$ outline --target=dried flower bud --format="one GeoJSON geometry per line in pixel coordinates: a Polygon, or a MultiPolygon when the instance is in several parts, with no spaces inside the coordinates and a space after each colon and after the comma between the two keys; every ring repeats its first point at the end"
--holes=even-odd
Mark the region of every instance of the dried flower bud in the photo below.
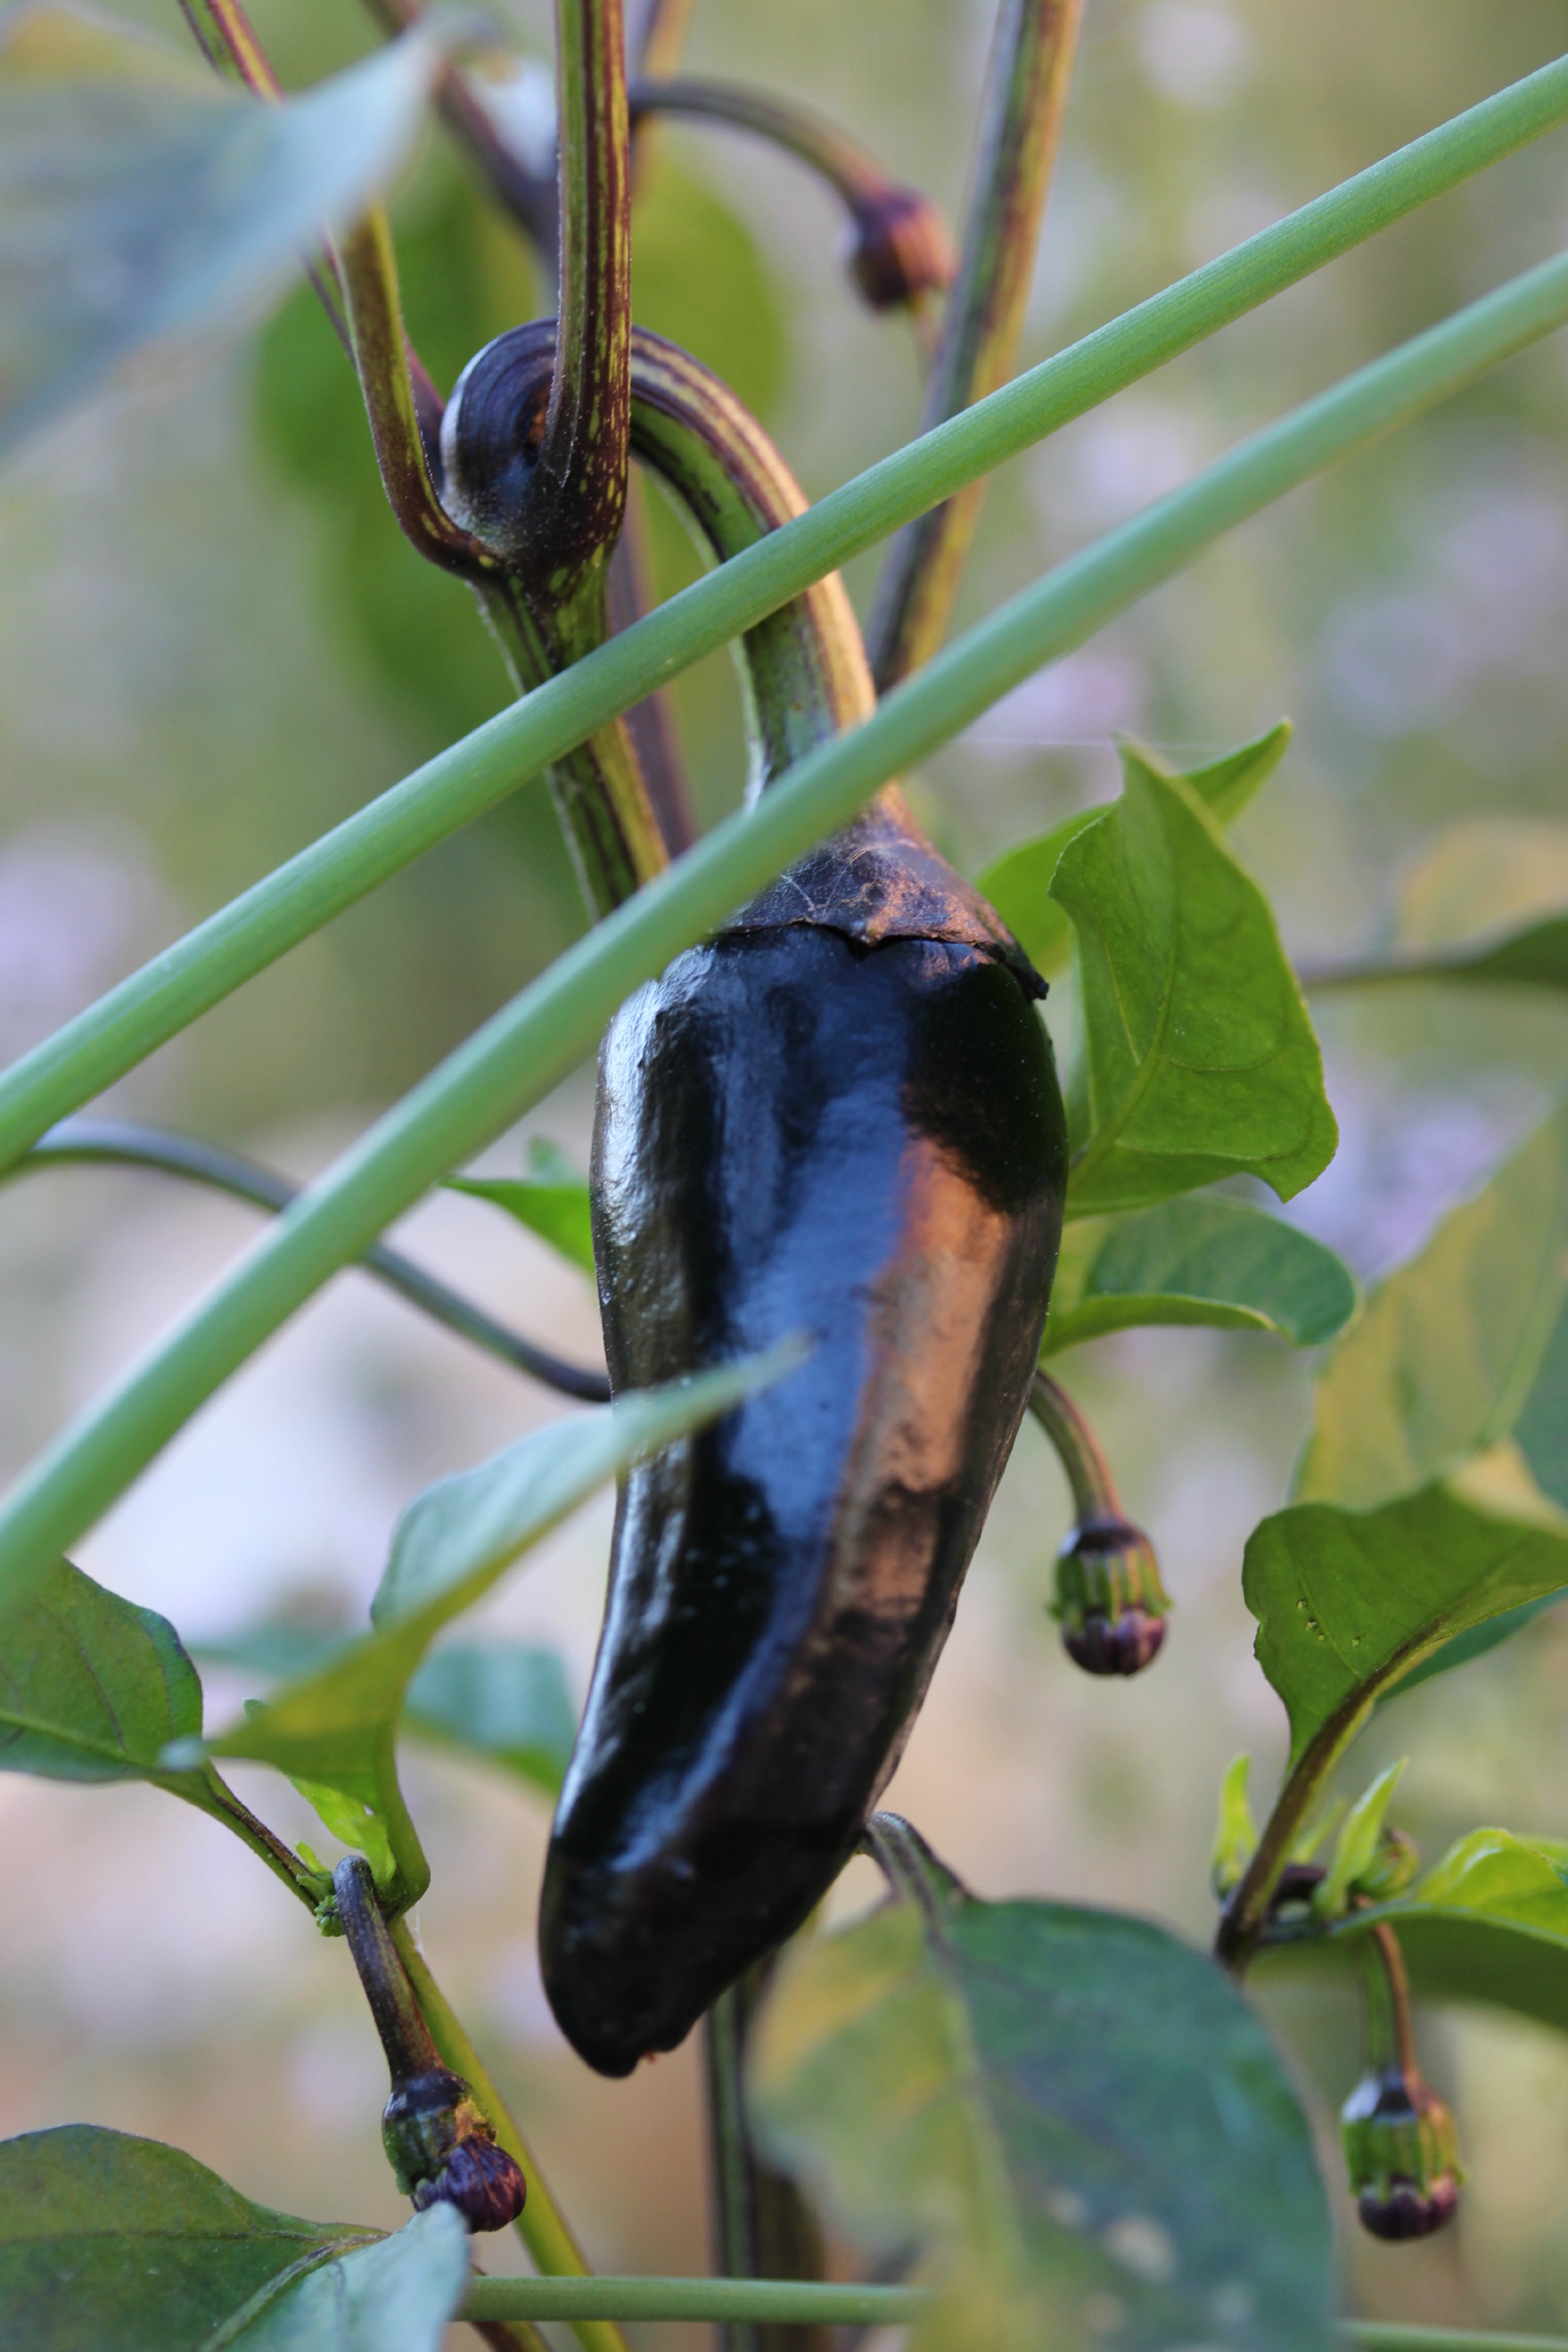
{"type": "Polygon", "coordinates": [[[1162,1646],[1170,1603],[1163,1591],[1152,1546],[1142,1530],[1121,1517],[1106,1516],[1085,1519],[1072,1530],[1058,1559],[1052,1612],[1060,1622],[1064,1647],[1080,1668],[1098,1675],[1132,1675],[1150,1664],[1162,1646]]]}
{"type": "Polygon", "coordinates": [[[462,2212],[470,2231],[494,2231],[508,2226],[522,2210],[526,2193],[524,2177],[513,2158],[499,2146],[462,2079],[439,2066],[400,2080],[383,2112],[383,2141],[399,2188],[421,2210],[437,2202],[451,2202],[462,2212]]]}
{"type": "Polygon", "coordinates": [[[956,257],[947,227],[939,209],[919,191],[889,184],[861,195],[853,204],[852,223],[846,258],[850,272],[865,301],[877,311],[913,304],[927,294],[942,291],[951,284],[956,269],[956,257]]]}
{"type": "Polygon", "coordinates": [[[1364,2075],[1342,2109],[1341,2132],[1351,2187],[1363,2228],[1381,2240],[1403,2241],[1426,2237],[1446,2225],[1457,2210],[1461,2179],[1456,2126],[1447,2105],[1414,2070],[1394,2066],[1364,2075]]]}

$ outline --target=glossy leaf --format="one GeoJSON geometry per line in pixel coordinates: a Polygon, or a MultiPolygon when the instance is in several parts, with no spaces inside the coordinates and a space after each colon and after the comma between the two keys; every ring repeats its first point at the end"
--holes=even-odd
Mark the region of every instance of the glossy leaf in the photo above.
{"type": "Polygon", "coordinates": [[[1068,1248],[1057,1276],[1044,1346],[1046,1355],[1111,1331],[1144,1325],[1206,1325],[1270,1332],[1303,1348],[1331,1339],[1352,1317],[1359,1298],[1354,1276],[1335,1253],[1280,1220],[1228,1199],[1200,1198],[1170,1201],[1111,1223],[1081,1254],[1068,1248]]]}
{"type": "Polygon", "coordinates": [[[551,1244],[558,1253],[594,1279],[595,1275],[589,1190],[563,1154],[537,1138],[531,1147],[531,1173],[523,1180],[452,1179],[447,1188],[494,1203],[551,1244]]]}
{"type": "Polygon", "coordinates": [[[1263,1521],[1247,1544],[1242,1590],[1258,1623],[1257,1656],[1289,1717],[1292,1766],[1312,1747],[1325,1763],[1343,1746],[1378,1697],[1454,1636],[1568,1585],[1568,1533],[1496,1517],[1440,1485],[1364,1514],[1323,1504],[1297,1505],[1263,1521]]]}
{"type": "Polygon", "coordinates": [[[1376,1287],[1359,1322],[1338,1345],[1318,1385],[1313,1429],[1298,1474],[1297,1495],[1365,1507],[1424,1485],[1511,1432],[1528,1410],[1568,1294],[1568,1114],[1560,1108],[1508,1160],[1481,1191],[1448,1214],[1421,1253],[1376,1287]]]}
{"type": "Polygon", "coordinates": [[[799,1361],[799,1350],[790,1346],[718,1371],[621,1398],[612,1406],[548,1424],[477,1469],[441,1482],[414,1501],[397,1525],[389,1564],[373,1606],[374,1632],[344,1646],[318,1671],[286,1687],[213,1743],[213,1752],[271,1762],[293,1778],[322,1782],[376,1810],[385,1801],[391,1737],[413,1675],[440,1627],[480,1599],[510,1562],[608,1480],[707,1423],[799,1361]]]}
{"type": "Polygon", "coordinates": [[[1273,2046],[1238,1991],[1215,1964],[1149,1921],[1042,1902],[980,1903],[969,1896],[900,1823],[898,1870],[902,1896],[846,1931],[797,1947],[761,2021],[752,2084],[760,2123],[775,2153],[812,2181],[835,2221],[876,2250],[921,2248],[942,2294],[936,2315],[916,2330],[915,2345],[1010,2352],[1091,2343],[1097,2315],[1117,2310],[1116,2345],[1128,2352],[1197,2344],[1245,2352],[1320,2352],[1331,2340],[1331,2231],[1308,2126],[1273,2046]]]}
{"type": "Polygon", "coordinates": [[[0,2342],[33,2352],[204,2352],[215,2331],[256,2297],[380,2235],[372,2230],[299,2220],[252,2203],[191,2157],[159,2143],[93,2126],[71,2126],[0,2141],[0,2342]]]}
{"type": "Polygon", "coordinates": [[[142,1777],[163,1779],[160,1756],[168,1742],[201,1733],[202,1696],[199,1680],[172,1626],[160,1616],[113,1595],[62,1560],[35,1596],[9,1622],[0,1657],[0,1769],[70,1780],[110,1781],[142,1777]]]}
{"type": "Polygon", "coordinates": [[[1285,961],[1267,901],[1232,854],[1216,822],[1190,786],[1147,753],[1123,749],[1124,795],[1066,848],[1052,884],[1052,895],[1074,920],[1083,1042],[1068,1087],[1072,1157],[1069,1214],[1136,1207],[1247,1171],[1261,1177],[1284,1199],[1311,1181],[1331,1157],[1338,1134],[1323,1091],[1321,1056],[1295,980],[1285,961]]]}
{"type": "Polygon", "coordinates": [[[416,2215],[398,2231],[310,2272],[289,2285],[224,2340],[224,2352],[440,2352],[447,2325],[463,2299],[470,2275],[468,2230],[456,2207],[440,2202],[416,2215]]]}
{"type": "MultiPolygon", "coordinates": [[[[1003,853],[976,877],[976,886],[1004,919],[1036,966],[1047,978],[1068,966],[1074,937],[1069,919],[1049,894],[1058,866],[1066,845],[1106,811],[1098,805],[1074,814],[1042,835],[1003,853]]],[[[1215,761],[1186,772],[1186,781],[1223,824],[1238,815],[1279,764],[1290,742],[1292,729],[1283,721],[1266,735],[1215,761]]]]}
{"type": "Polygon", "coordinates": [[[59,35],[59,10],[44,4],[10,17],[0,32],[0,452],[92,394],[129,354],[243,323],[300,272],[302,256],[329,230],[351,223],[398,166],[417,129],[441,47],[416,34],[281,106],[269,107],[194,73],[184,56],[163,52],[131,33],[75,45],[59,35]]]}

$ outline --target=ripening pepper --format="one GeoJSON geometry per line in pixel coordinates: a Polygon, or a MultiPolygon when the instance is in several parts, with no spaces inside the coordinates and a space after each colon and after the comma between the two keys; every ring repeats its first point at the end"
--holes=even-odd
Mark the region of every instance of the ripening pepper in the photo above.
{"type": "Polygon", "coordinates": [[[994,916],[941,859],[892,794],[629,1000],[610,1027],[601,1057],[593,1180],[596,1263],[612,1388],[641,1387],[762,1349],[798,1329],[814,1343],[803,1367],[629,1477],[619,1501],[605,1634],[547,1858],[540,1933],[545,1984],[561,2025],[589,2063],[613,2075],[678,2042],[721,1990],[804,1922],[849,1855],[894,1766],[951,1622],[960,1585],[1027,1400],[1054,1269],[1066,1177],[1065,1122],[1033,973],[994,916]]]}

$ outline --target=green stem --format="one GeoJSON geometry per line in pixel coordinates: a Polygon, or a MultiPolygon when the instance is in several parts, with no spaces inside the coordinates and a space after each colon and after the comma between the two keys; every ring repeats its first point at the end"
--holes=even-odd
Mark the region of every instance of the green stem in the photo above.
{"type": "MultiPolygon", "coordinates": [[[[704,2040],[715,2242],[720,2268],[731,2279],[819,2280],[824,2267],[824,2250],[817,2219],[796,2183],[763,2162],[751,2135],[745,2110],[744,2080],[750,2028],[773,1971],[771,1958],[754,1968],[714,2004],[704,2023],[704,2040]]],[[[826,2336],[796,2324],[786,2336],[762,2315],[731,2319],[721,2330],[721,2352],[826,2352],[826,2336]]]]}
{"type": "Polygon", "coordinates": [[[320,1874],[309,1869],[299,1855],[258,1818],[223,1780],[209,1761],[199,1773],[162,1776],[154,1782],[229,1828],[313,1914],[326,1888],[320,1874]]]}
{"type": "Polygon", "coordinates": [[[746,2279],[595,2277],[576,2282],[523,2279],[483,2279],[469,2286],[459,2317],[524,2316],[544,2319],[569,2318],[590,2313],[638,2321],[771,2323],[795,2326],[889,2326],[914,2321],[931,2306],[930,2291],[900,2286],[746,2279]]]}
{"type": "Polygon", "coordinates": [[[0,1165],[13,1160],[55,1122],[93,1097],[199,1016],[416,858],[486,812],[609,719],[901,525],[1415,209],[1568,120],[1568,58],[1552,64],[1408,146],[1103,328],[863,474],[708,578],[698,582],[576,667],[442,753],[196,928],[13,1066],[0,1079],[0,1165]]]}
{"type": "Polygon", "coordinates": [[[1110,1465],[1083,1413],[1056,1381],[1043,1371],[1037,1371],[1032,1381],[1028,1402],[1030,1412],[1049,1438],[1068,1479],[1072,1492],[1075,1517],[1080,1522],[1123,1516],[1110,1465]]]}
{"type": "MultiPolygon", "coordinates": [[[[543,2278],[537,2282],[482,2282],[471,2293],[525,2284],[542,2287],[552,2282],[552,2292],[569,2300],[574,2281],[591,2288],[588,2264],[533,2155],[487,2068],[437,1983],[405,1917],[393,1923],[390,1936],[405,1968],[442,2062],[467,2083],[500,2146],[521,2166],[527,2183],[527,2202],[515,2226],[543,2278]]],[[[586,2297],[576,2313],[563,2309],[554,2315],[570,2319],[582,2352],[627,2352],[613,2315],[595,2314],[586,2297]]],[[[520,2305],[472,2315],[500,2319],[535,2315],[520,2305]]]]}
{"type": "MultiPolygon", "coordinates": [[[[339,1268],[353,1260],[451,1168],[485,1146],[594,1050],[604,1024],[629,992],[719,923],[813,845],[843,827],[890,777],[924,758],[1044,664],[1075,648],[1139,597],[1177,573],[1219,536],[1325,468],[1362,451],[1568,320],[1568,256],[1530,272],[1299,409],[1040,581],[892,692],[865,723],[817,748],[750,809],[727,818],[700,845],[581,940],[367,1131],[164,1338],[24,1474],[0,1510],[0,1590],[5,1605],[19,1600],[119,1497],[204,1402],[339,1268]]],[[[555,683],[569,691],[585,664],[555,683]]]]}
{"type": "MultiPolygon", "coordinates": [[[[921,421],[929,430],[1005,383],[1016,361],[1048,184],[1055,163],[1082,11],[1082,0],[1002,0],[992,49],[971,205],[956,282],[948,299],[921,421]]],[[[900,534],[887,556],[869,634],[874,672],[881,692],[928,660],[946,633],[984,491],[978,484],[922,517],[900,534]]]]}
{"type": "MultiPolygon", "coordinates": [[[[128,1121],[68,1120],[47,1133],[26,1157],[0,1175],[1,1180],[61,1165],[119,1165],[152,1169],[192,1181],[279,1213],[299,1198],[300,1188],[246,1158],[186,1137],[128,1121]]],[[[566,1362],[506,1327],[395,1251],[378,1244],[364,1253],[359,1264],[413,1306],[506,1364],[567,1395],[595,1404],[610,1401],[605,1374],[566,1362]]]]}

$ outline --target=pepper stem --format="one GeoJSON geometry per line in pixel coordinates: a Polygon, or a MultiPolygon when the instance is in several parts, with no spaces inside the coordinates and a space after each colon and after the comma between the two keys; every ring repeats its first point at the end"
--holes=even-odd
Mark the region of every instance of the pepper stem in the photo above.
{"type": "Polygon", "coordinates": [[[439,2067],[441,2058],[380,1906],[370,1867],[362,1855],[348,1855],[333,1871],[333,1891],[340,1920],[386,2056],[393,2084],[439,2067]]]}
{"type": "Polygon", "coordinates": [[[1068,1480],[1077,1519],[1080,1522],[1123,1517],[1110,1465],[1081,1411],[1057,1381],[1042,1370],[1036,1370],[1028,1400],[1029,1410],[1050,1440],[1068,1480]]]}

